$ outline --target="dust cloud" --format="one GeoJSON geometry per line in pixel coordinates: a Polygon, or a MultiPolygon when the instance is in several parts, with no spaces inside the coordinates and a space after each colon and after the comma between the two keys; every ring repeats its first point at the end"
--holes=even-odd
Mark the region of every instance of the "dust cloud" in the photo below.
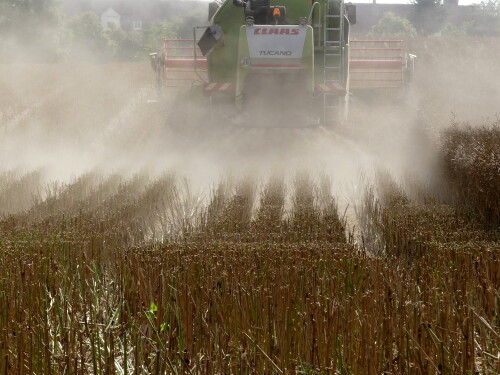
{"type": "MultiPolygon", "coordinates": [[[[0,175],[14,181],[35,172],[39,177],[25,200],[47,197],[47,187],[54,183],[69,183],[86,173],[98,171],[101,175],[119,174],[125,180],[142,172],[153,178],[171,171],[187,179],[196,193],[206,198],[222,179],[232,176],[236,179],[250,175],[263,182],[275,173],[285,174],[290,181],[299,171],[305,171],[315,178],[329,176],[340,211],[353,213],[368,185],[372,184],[377,170],[386,170],[402,184],[409,175],[427,185],[437,178],[439,165],[437,150],[440,129],[448,127],[453,119],[481,123],[496,115],[500,101],[500,68],[497,63],[500,52],[498,40],[467,40],[430,38],[410,40],[407,49],[418,56],[417,73],[409,89],[395,92],[380,92],[364,97],[351,96],[351,113],[348,121],[333,128],[292,128],[297,124],[288,124],[290,128],[241,128],[232,126],[230,119],[211,120],[206,98],[200,96],[195,89],[165,90],[159,98],[153,86],[153,74],[147,63],[101,63],[13,64],[0,66],[0,175]]],[[[279,109],[285,112],[290,110],[284,102],[279,109]]],[[[18,209],[24,209],[29,205],[24,202],[18,209]]],[[[5,184],[0,187],[4,194],[7,189],[5,184]]]]}

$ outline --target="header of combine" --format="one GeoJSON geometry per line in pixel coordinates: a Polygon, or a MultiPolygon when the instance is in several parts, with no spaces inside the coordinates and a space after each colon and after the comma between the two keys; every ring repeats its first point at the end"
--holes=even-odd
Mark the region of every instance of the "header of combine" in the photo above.
{"type": "Polygon", "coordinates": [[[230,104],[240,113],[257,113],[265,107],[267,101],[296,112],[293,116],[300,123],[315,124],[336,122],[347,114],[349,92],[353,90],[400,88],[404,85],[407,59],[403,52],[401,41],[349,41],[349,26],[356,22],[356,7],[351,4],[345,4],[343,0],[321,0],[313,1],[279,0],[264,0],[227,0],[220,6],[216,3],[209,4],[209,25],[195,46],[194,40],[166,40],[162,59],[154,54],[153,61],[158,73],[158,78],[170,87],[198,82],[213,103],[230,104]]]}

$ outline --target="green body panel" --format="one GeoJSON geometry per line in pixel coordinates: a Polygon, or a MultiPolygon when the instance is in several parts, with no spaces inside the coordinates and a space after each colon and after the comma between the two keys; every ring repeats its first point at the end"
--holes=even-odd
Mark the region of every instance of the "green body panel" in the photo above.
{"type": "MultiPolygon", "coordinates": [[[[306,26],[299,26],[307,29],[303,49],[302,57],[300,61],[300,73],[305,79],[306,85],[305,89],[312,93],[314,92],[315,80],[314,70],[315,71],[314,55],[315,57],[313,43],[314,43],[313,34],[313,28],[308,25],[306,26]]],[[[246,31],[248,27],[244,25],[240,27],[237,60],[237,70],[235,90],[236,104],[240,109],[241,105],[242,92],[244,87],[245,78],[252,72],[252,68],[248,65],[245,66],[240,63],[241,59],[250,55],[246,31]]]]}
{"type": "Polygon", "coordinates": [[[244,23],[243,9],[234,6],[231,0],[226,0],[213,17],[212,24],[221,26],[224,35],[224,39],[222,44],[210,52],[207,58],[208,62],[208,74],[209,82],[228,82],[235,83],[236,79],[237,58],[240,26],[244,23]]]}
{"type": "MultiPolygon", "coordinates": [[[[324,13],[339,14],[341,18],[329,18],[327,28],[339,28],[339,22],[344,22],[344,28],[348,27],[348,20],[339,12],[344,12],[343,0],[318,0],[311,20],[304,48],[302,65],[308,78],[308,90],[312,90],[314,86],[328,80],[339,80],[345,83],[347,79],[348,63],[348,37],[346,37],[340,46],[323,46],[324,34],[324,13]],[[340,59],[344,61],[344,67],[341,78],[341,70],[328,70],[326,78],[324,74],[324,53],[336,53],[340,52],[339,56],[327,56],[327,64],[338,64],[340,59]]],[[[245,20],[243,8],[234,6],[231,0],[226,0],[212,18],[212,24],[220,26],[224,34],[223,42],[218,44],[207,56],[208,64],[208,77],[210,82],[228,82],[233,84],[237,92],[241,92],[243,79],[246,71],[240,67],[240,57],[245,55],[247,50],[245,30],[245,20]]],[[[312,0],[271,0],[271,6],[286,6],[285,24],[290,25],[298,25],[301,18],[309,18],[313,4],[312,0]]],[[[339,31],[328,31],[327,39],[339,37],[339,31]]]]}

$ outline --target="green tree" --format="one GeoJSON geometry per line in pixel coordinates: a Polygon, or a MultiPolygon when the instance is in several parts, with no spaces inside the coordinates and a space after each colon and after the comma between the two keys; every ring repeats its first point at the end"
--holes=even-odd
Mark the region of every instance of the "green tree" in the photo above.
{"type": "Polygon", "coordinates": [[[472,36],[500,36],[500,0],[488,0],[480,3],[476,8],[476,13],[473,21],[466,23],[464,27],[466,34],[472,36]]]}
{"type": "Polygon", "coordinates": [[[31,25],[32,27],[26,35],[35,35],[39,26],[47,27],[59,22],[59,11],[58,4],[53,0],[0,0],[0,30],[3,32],[12,32],[18,31],[22,26],[31,25]]]}
{"type": "Polygon", "coordinates": [[[433,34],[442,29],[446,18],[446,12],[441,3],[441,0],[410,0],[414,7],[409,18],[419,34],[426,35],[433,34]]]}
{"type": "Polygon", "coordinates": [[[441,29],[440,34],[443,36],[449,36],[454,37],[461,36],[463,35],[463,31],[456,26],[450,23],[448,23],[441,29]]]}
{"type": "Polygon", "coordinates": [[[151,28],[143,32],[142,37],[142,47],[144,54],[148,55],[150,53],[158,51],[162,49],[162,44],[164,39],[169,39],[176,38],[177,36],[174,24],[163,22],[156,22],[151,28]]]}
{"type": "Polygon", "coordinates": [[[408,19],[397,16],[392,12],[386,12],[376,25],[372,29],[374,35],[385,36],[412,37],[417,34],[416,30],[408,19]]]}
{"type": "Polygon", "coordinates": [[[113,59],[121,61],[127,61],[140,59],[143,55],[142,51],[142,47],[139,39],[134,35],[130,33],[127,33],[121,29],[111,25],[109,30],[106,31],[106,35],[109,40],[110,49],[113,59]]]}
{"type": "Polygon", "coordinates": [[[112,47],[108,38],[104,31],[98,16],[90,12],[86,12],[75,17],[69,20],[67,24],[68,38],[68,56],[73,59],[94,60],[102,60],[112,56],[112,47]]]}
{"type": "Polygon", "coordinates": [[[52,60],[58,57],[59,52],[59,39],[61,23],[61,19],[59,5],[55,0],[0,0],[0,50],[0,59],[4,60],[52,60]]]}
{"type": "Polygon", "coordinates": [[[188,12],[184,12],[173,18],[172,22],[175,26],[175,29],[179,37],[184,38],[193,38],[193,27],[198,26],[203,26],[207,24],[207,11],[205,3],[201,3],[198,5],[193,5],[193,9],[188,12]]]}

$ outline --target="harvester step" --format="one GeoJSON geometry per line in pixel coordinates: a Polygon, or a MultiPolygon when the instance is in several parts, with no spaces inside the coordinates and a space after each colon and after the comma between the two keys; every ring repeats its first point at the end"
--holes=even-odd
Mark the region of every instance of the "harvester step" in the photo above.
{"type": "Polygon", "coordinates": [[[323,55],[328,56],[339,56],[342,54],[338,53],[326,53],[323,55]]]}
{"type": "Polygon", "coordinates": [[[331,41],[325,40],[324,43],[328,45],[328,44],[339,45],[342,43],[339,41],[331,41]]]}
{"type": "Polygon", "coordinates": [[[340,31],[340,28],[325,28],[325,30],[332,31],[340,31]]]}
{"type": "Polygon", "coordinates": [[[340,66],[335,66],[337,67],[333,66],[326,66],[323,68],[328,69],[340,69],[340,66]]]}
{"type": "Polygon", "coordinates": [[[341,16],[339,15],[326,15],[327,18],[341,18],[341,16]]]}

